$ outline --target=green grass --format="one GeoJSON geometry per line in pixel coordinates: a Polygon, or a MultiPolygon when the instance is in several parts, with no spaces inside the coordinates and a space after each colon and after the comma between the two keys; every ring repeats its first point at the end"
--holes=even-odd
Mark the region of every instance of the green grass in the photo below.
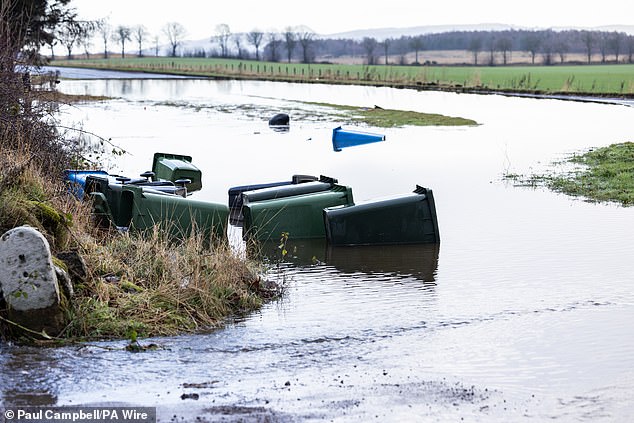
{"type": "Polygon", "coordinates": [[[515,174],[507,174],[503,178],[514,181],[520,186],[545,186],[553,190],[573,196],[583,197],[589,201],[618,203],[624,206],[634,206],[634,142],[625,142],[590,150],[584,153],[573,155],[559,165],[571,165],[575,167],[572,171],[526,176],[515,174]]]}
{"type": "Polygon", "coordinates": [[[376,107],[372,108],[363,108],[348,106],[337,105],[326,103],[309,103],[334,109],[343,113],[348,122],[353,124],[358,123],[363,123],[370,126],[386,128],[409,126],[460,126],[477,125],[477,122],[469,119],[458,117],[453,117],[437,114],[423,113],[419,112],[402,110],[386,109],[376,107]]]}
{"type": "Polygon", "coordinates": [[[168,73],[216,77],[312,82],[349,83],[461,90],[493,90],[522,92],[606,95],[634,95],[634,65],[629,64],[615,65],[520,66],[486,66],[482,67],[462,66],[381,66],[330,64],[311,64],[262,62],[246,60],[201,58],[137,57],[131,58],[61,60],[53,61],[53,65],[168,73]]]}
{"type": "Polygon", "coordinates": [[[616,202],[626,206],[634,205],[634,143],[626,142],[592,150],[580,155],[575,155],[568,160],[572,163],[577,164],[582,168],[565,175],[553,176],[548,183],[551,188],[570,195],[585,197],[592,200],[604,202],[616,202]]]}

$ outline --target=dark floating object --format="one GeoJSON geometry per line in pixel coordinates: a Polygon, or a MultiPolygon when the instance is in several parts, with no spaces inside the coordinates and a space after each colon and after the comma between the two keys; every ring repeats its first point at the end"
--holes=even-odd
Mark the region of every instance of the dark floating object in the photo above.
{"type": "Polygon", "coordinates": [[[439,243],[440,239],[435,205],[432,190],[417,186],[413,193],[364,203],[327,208],[323,212],[327,239],[329,244],[335,246],[413,244],[439,243]]]}
{"type": "Polygon", "coordinates": [[[272,126],[288,126],[290,121],[290,118],[288,114],[282,113],[281,113],[274,115],[269,121],[269,125],[272,126]]]}
{"type": "Polygon", "coordinates": [[[385,135],[365,132],[360,131],[344,130],[340,127],[333,129],[332,142],[334,151],[341,151],[342,148],[359,145],[377,142],[385,140],[385,135]]]}

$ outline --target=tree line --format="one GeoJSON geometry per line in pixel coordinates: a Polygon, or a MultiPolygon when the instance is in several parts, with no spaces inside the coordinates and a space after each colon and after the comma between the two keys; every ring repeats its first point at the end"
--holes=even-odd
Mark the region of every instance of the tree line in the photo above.
{"type": "MultiPolygon", "coordinates": [[[[634,37],[623,32],[613,31],[568,30],[560,31],[551,30],[457,31],[379,39],[370,36],[362,39],[320,37],[309,28],[301,26],[266,32],[257,29],[244,33],[234,33],[227,24],[217,25],[209,38],[209,46],[187,49],[185,39],[188,34],[185,26],[177,22],[167,22],[158,33],[150,33],[144,25],[114,25],[106,18],[93,21],[79,20],[69,4],[71,0],[5,0],[2,7],[11,7],[14,13],[28,14],[33,27],[25,30],[29,38],[30,54],[36,54],[39,48],[48,46],[51,58],[55,59],[55,47],[64,48],[69,59],[79,54],[89,58],[93,52],[101,50],[100,56],[108,58],[115,49],[122,58],[131,55],[213,57],[311,63],[350,57],[361,58],[365,64],[375,65],[382,64],[417,65],[432,63],[425,56],[426,52],[456,50],[467,52],[464,64],[479,65],[507,65],[515,52],[522,52],[528,55],[531,64],[551,65],[571,62],[573,54],[576,62],[581,54],[587,63],[634,63],[634,37]]],[[[20,22],[14,16],[10,22],[20,22]]]]}
{"type": "Polygon", "coordinates": [[[570,56],[584,55],[586,63],[634,63],[634,37],[623,32],[611,31],[570,30],[560,31],[551,30],[457,31],[382,39],[367,36],[362,39],[342,38],[321,38],[307,27],[288,27],[280,32],[266,32],[256,29],[246,33],[232,33],[228,24],[217,25],[214,33],[209,39],[209,46],[192,49],[183,48],[187,30],[182,24],[175,22],[165,24],[160,34],[150,34],[143,25],[134,26],[112,25],[104,19],[92,22],[78,21],[66,22],[56,30],[55,36],[49,43],[53,59],[55,45],[59,44],[65,47],[71,59],[74,47],[81,47],[85,56],[90,58],[90,50],[97,42],[103,45],[102,58],[110,55],[112,43],[119,48],[121,57],[126,56],[126,46],[134,43],[136,57],[144,54],[195,57],[213,57],[310,63],[346,57],[361,57],[365,63],[373,65],[386,64],[413,65],[430,64],[425,58],[425,52],[455,50],[469,52],[463,64],[478,65],[508,65],[514,52],[528,53],[531,64],[551,65],[571,62],[570,56]],[[167,44],[167,50],[161,50],[161,44],[167,44]]]}

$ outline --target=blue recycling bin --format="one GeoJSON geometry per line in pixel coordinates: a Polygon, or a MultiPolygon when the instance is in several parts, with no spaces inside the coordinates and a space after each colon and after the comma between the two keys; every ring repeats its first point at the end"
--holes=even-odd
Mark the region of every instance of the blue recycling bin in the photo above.
{"type": "Polygon", "coordinates": [[[386,139],[385,135],[359,131],[345,130],[338,126],[337,128],[333,129],[332,142],[334,151],[340,151],[344,148],[359,145],[383,141],[386,139]]]}

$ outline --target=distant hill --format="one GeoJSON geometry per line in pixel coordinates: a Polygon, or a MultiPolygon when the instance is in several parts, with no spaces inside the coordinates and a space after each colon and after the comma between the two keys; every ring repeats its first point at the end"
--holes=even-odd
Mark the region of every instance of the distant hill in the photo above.
{"type": "Polygon", "coordinates": [[[582,27],[558,28],[554,28],[554,30],[576,29],[583,30],[599,31],[614,32],[623,32],[629,35],[634,35],[634,25],[605,25],[607,26],[589,27],[584,28],[582,27]]]}
{"type": "Polygon", "coordinates": [[[398,38],[402,36],[410,36],[449,32],[454,31],[501,31],[515,29],[520,29],[520,27],[510,25],[493,23],[485,24],[455,25],[434,25],[399,28],[386,28],[364,29],[331,34],[320,35],[320,38],[341,39],[362,39],[366,37],[372,37],[378,40],[383,40],[387,38],[398,38]]]}
{"type": "MultiPolygon", "coordinates": [[[[380,41],[389,38],[399,38],[402,36],[411,36],[442,33],[456,31],[494,31],[517,30],[540,30],[549,29],[546,27],[524,27],[513,25],[494,23],[484,23],[480,24],[458,25],[434,25],[399,28],[387,28],[363,29],[332,34],[328,34],[320,35],[320,38],[341,39],[348,38],[361,40],[365,37],[373,37],[380,41]]],[[[623,32],[629,35],[634,35],[634,25],[605,25],[607,26],[589,27],[557,27],[552,29],[556,31],[571,30],[590,30],[592,31],[623,32]]]]}

